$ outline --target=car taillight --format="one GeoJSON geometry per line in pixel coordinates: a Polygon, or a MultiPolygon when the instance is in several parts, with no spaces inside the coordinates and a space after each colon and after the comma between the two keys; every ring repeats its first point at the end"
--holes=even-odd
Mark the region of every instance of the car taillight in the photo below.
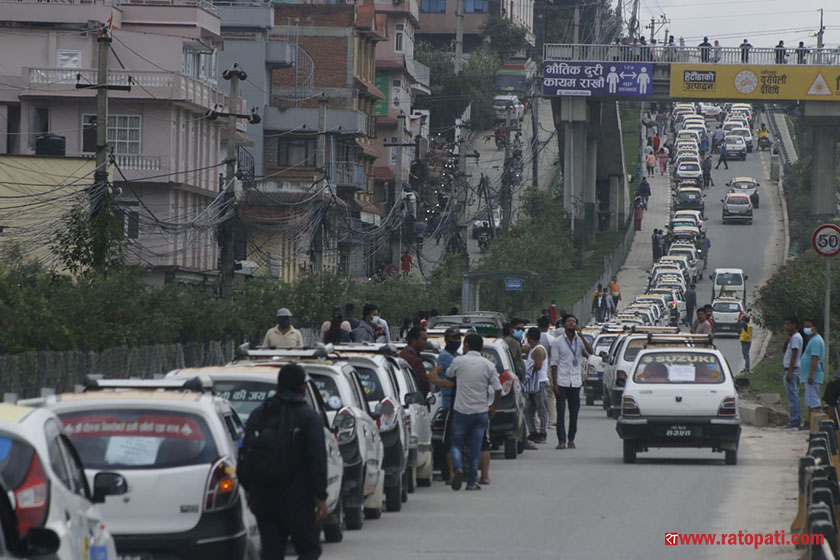
{"type": "Polygon", "coordinates": [[[204,510],[208,512],[222,510],[234,504],[238,495],[238,481],[235,467],[230,460],[226,458],[222,458],[217,461],[211,469],[207,484],[204,510]]]}
{"type": "Polygon", "coordinates": [[[46,476],[42,465],[36,453],[33,454],[27,474],[19,486],[14,490],[15,504],[18,521],[18,534],[22,538],[34,527],[40,527],[45,520],[48,511],[49,493],[49,482],[46,476]]]}
{"type": "Polygon", "coordinates": [[[627,376],[626,372],[622,370],[618,370],[616,373],[616,384],[617,386],[621,386],[623,387],[626,383],[627,376]]]}
{"type": "Polygon", "coordinates": [[[622,416],[640,416],[640,411],[638,405],[634,398],[630,396],[624,396],[622,404],[622,416]]]}
{"type": "Polygon", "coordinates": [[[502,386],[502,396],[505,396],[509,394],[513,386],[514,381],[514,377],[512,373],[508,370],[503,370],[499,375],[499,380],[502,386]]]}
{"type": "Polygon", "coordinates": [[[397,408],[394,402],[390,397],[385,397],[380,404],[380,412],[377,421],[377,425],[381,431],[387,431],[393,428],[398,423],[397,412],[397,408]]]}
{"type": "Polygon", "coordinates": [[[356,436],[356,418],[352,411],[348,408],[344,407],[337,413],[333,422],[334,431],[337,441],[340,445],[351,442],[356,436]]]}
{"type": "Polygon", "coordinates": [[[718,416],[737,416],[737,402],[735,397],[725,397],[720,404],[718,412],[718,416]]]}

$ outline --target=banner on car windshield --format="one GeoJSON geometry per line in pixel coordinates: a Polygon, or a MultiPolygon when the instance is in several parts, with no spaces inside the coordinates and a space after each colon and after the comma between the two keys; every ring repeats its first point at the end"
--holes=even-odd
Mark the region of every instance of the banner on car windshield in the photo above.
{"type": "Polygon", "coordinates": [[[763,66],[759,65],[693,64],[673,63],[671,67],[670,82],[670,96],[680,98],[716,99],[837,101],[840,97],[840,74],[835,67],[822,66],[774,65],[763,66]]]}

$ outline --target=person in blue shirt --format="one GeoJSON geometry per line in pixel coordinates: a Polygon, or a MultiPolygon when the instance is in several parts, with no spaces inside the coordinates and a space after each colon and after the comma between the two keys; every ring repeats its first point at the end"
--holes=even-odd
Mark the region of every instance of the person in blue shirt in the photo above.
{"type": "Polygon", "coordinates": [[[800,361],[800,371],[804,388],[805,404],[812,412],[821,410],[820,397],[820,391],[824,378],[825,350],[825,343],[818,331],[817,321],[811,320],[805,320],[803,324],[803,333],[808,339],[800,361]]]}
{"type": "MultiPolygon", "coordinates": [[[[450,380],[447,375],[448,369],[458,354],[461,345],[462,333],[457,327],[448,327],[444,334],[445,347],[438,356],[436,369],[438,378],[450,380]]],[[[445,476],[447,483],[451,482],[453,471],[450,449],[451,445],[451,432],[454,395],[455,388],[441,387],[440,391],[442,404],[441,408],[444,412],[445,418],[443,447],[446,451],[446,460],[447,470],[445,476]]]]}

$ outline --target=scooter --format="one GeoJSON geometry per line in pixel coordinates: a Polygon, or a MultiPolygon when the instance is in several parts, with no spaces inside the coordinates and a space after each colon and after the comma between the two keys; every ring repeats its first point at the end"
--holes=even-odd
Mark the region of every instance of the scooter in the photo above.
{"type": "Polygon", "coordinates": [[[765,151],[770,149],[772,145],[772,142],[769,137],[765,136],[763,137],[759,137],[758,142],[758,150],[765,151]]]}

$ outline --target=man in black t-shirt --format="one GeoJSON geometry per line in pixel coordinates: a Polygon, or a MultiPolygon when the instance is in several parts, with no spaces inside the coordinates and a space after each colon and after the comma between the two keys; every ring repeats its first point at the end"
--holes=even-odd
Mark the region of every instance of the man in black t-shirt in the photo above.
{"type": "Polygon", "coordinates": [[[824,391],[823,398],[828,408],[828,416],[837,424],[837,415],[838,401],[840,401],[840,369],[831,381],[827,383],[824,391]]]}

